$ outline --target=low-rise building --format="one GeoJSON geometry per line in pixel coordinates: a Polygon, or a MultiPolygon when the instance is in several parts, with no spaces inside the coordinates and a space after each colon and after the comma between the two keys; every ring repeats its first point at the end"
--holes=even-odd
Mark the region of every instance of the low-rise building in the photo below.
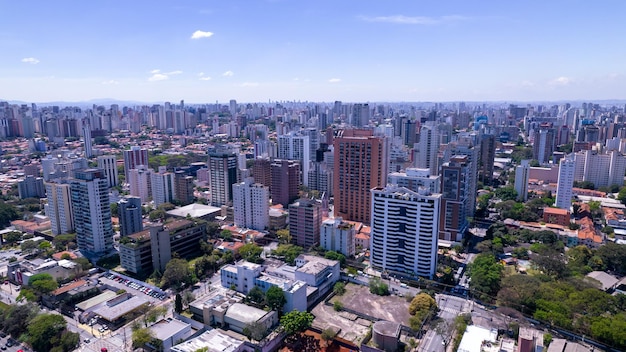
{"type": "Polygon", "coordinates": [[[543,222],[550,224],[556,224],[564,226],[568,226],[570,223],[570,212],[565,209],[546,207],[543,211],[543,222]]]}
{"type": "Polygon", "coordinates": [[[356,231],[354,223],[344,221],[339,217],[337,218],[327,219],[322,222],[320,233],[320,246],[326,250],[333,251],[343,254],[347,257],[351,257],[355,255],[355,239],[356,231]]]}
{"type": "MultiPolygon", "coordinates": [[[[160,351],[166,352],[170,352],[175,344],[180,341],[189,338],[193,332],[190,324],[181,321],[176,319],[171,319],[169,320],[162,320],[149,327],[149,328],[156,340],[160,341],[160,351]]],[[[157,347],[149,344],[150,347],[157,349],[157,347]]]]}
{"type": "Polygon", "coordinates": [[[67,260],[62,260],[56,261],[52,259],[45,259],[35,259],[12,262],[7,264],[7,276],[10,281],[19,285],[28,285],[32,276],[44,273],[50,274],[55,280],[59,279],[63,280],[76,275],[80,272],[80,269],[75,262],[67,260]]]}
{"type": "Polygon", "coordinates": [[[120,259],[122,267],[133,273],[150,273],[157,269],[163,271],[167,263],[173,258],[175,253],[182,258],[187,258],[196,255],[200,252],[200,248],[198,244],[201,239],[206,239],[206,222],[198,220],[179,219],[165,224],[161,226],[153,227],[122,238],[120,241],[120,259]]]}
{"type": "Polygon", "coordinates": [[[172,347],[170,351],[175,352],[195,352],[204,348],[207,348],[206,352],[241,352],[246,351],[244,341],[235,338],[228,335],[219,329],[212,329],[194,338],[176,345],[172,347]]]}

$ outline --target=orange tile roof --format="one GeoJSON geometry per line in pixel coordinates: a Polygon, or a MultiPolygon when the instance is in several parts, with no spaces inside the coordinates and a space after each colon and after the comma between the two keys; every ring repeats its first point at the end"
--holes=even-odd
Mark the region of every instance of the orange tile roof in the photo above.
{"type": "Polygon", "coordinates": [[[559,215],[568,215],[569,213],[569,211],[565,209],[547,207],[543,209],[544,213],[559,215]]]}
{"type": "Polygon", "coordinates": [[[79,280],[77,281],[76,281],[61,287],[52,292],[53,295],[59,295],[68,292],[73,289],[87,284],[87,281],[83,280],[79,280]]]}
{"type": "Polygon", "coordinates": [[[602,237],[597,231],[594,226],[593,220],[587,217],[584,217],[578,221],[580,228],[578,231],[578,236],[579,240],[590,240],[596,243],[602,243],[603,241],[602,237]]]}
{"type": "Polygon", "coordinates": [[[57,260],[57,261],[61,260],[64,254],[68,254],[69,255],[71,259],[76,259],[77,257],[74,253],[67,251],[60,251],[62,252],[55,253],[52,255],[53,259],[57,260]]]}

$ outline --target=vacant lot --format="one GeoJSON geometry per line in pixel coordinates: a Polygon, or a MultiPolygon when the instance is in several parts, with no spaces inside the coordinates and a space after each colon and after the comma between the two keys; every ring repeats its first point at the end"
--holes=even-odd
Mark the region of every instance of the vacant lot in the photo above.
{"type": "Polygon", "coordinates": [[[396,296],[380,296],[374,295],[369,292],[369,287],[352,284],[346,284],[346,294],[339,296],[334,296],[329,303],[340,301],[344,307],[360,312],[364,313],[377,318],[402,324],[408,327],[409,323],[408,303],[405,298],[396,296]]]}

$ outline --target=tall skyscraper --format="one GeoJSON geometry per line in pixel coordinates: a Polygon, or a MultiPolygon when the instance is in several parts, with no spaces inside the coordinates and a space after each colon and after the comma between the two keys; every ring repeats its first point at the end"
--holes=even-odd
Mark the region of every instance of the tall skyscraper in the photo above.
{"type": "Polygon", "coordinates": [[[304,199],[299,199],[294,203],[289,205],[289,215],[290,235],[295,244],[304,248],[309,248],[320,243],[320,227],[322,219],[322,214],[321,205],[314,200],[304,199]]]}
{"type": "Polygon", "coordinates": [[[271,181],[270,194],[273,204],[281,204],[285,207],[298,198],[300,173],[300,166],[297,161],[276,159],[271,165],[271,181]]]}
{"type": "Polygon", "coordinates": [[[157,207],[162,204],[167,203],[171,203],[175,196],[175,191],[174,174],[166,171],[166,166],[160,166],[158,173],[152,172],[151,175],[151,184],[152,196],[155,206],[157,207]]]}
{"type": "Polygon", "coordinates": [[[109,188],[117,186],[119,182],[117,168],[117,161],[115,155],[106,155],[102,156],[97,156],[97,167],[103,170],[105,174],[109,188]]]}
{"type": "Polygon", "coordinates": [[[485,134],[481,136],[480,147],[480,158],[478,172],[479,170],[479,180],[484,184],[490,185],[493,178],[494,166],[496,144],[496,140],[494,135],[485,134]]]}
{"type": "Polygon", "coordinates": [[[33,198],[44,198],[46,193],[44,182],[43,178],[39,177],[35,177],[31,175],[27,175],[24,180],[18,182],[18,191],[20,199],[33,198]]]}
{"type": "Polygon", "coordinates": [[[339,218],[323,220],[320,231],[320,246],[326,250],[338,252],[348,257],[354,256],[356,247],[355,240],[356,231],[353,223],[346,222],[339,218]]]}
{"type": "Polygon", "coordinates": [[[569,210],[571,206],[573,184],[576,167],[576,161],[573,154],[571,154],[560,160],[560,162],[555,205],[559,208],[569,210]]]}
{"type": "Polygon", "coordinates": [[[76,171],[74,177],[70,182],[72,208],[74,216],[74,222],[77,238],[78,249],[89,254],[99,255],[113,249],[113,232],[107,182],[103,171],[99,169],[85,169],[76,171]]]}
{"type": "Polygon", "coordinates": [[[241,183],[233,184],[233,203],[234,221],[235,225],[239,227],[248,228],[261,231],[266,230],[269,226],[269,188],[258,183],[254,183],[253,178],[247,178],[241,183]]]}
{"type": "Polygon", "coordinates": [[[135,196],[140,198],[142,202],[148,202],[151,197],[151,175],[153,170],[149,169],[146,165],[139,165],[135,168],[130,170],[129,169],[127,182],[129,185],[130,191],[130,195],[135,196]]]}
{"type": "Polygon", "coordinates": [[[142,203],[139,197],[130,196],[122,199],[118,202],[118,216],[120,228],[120,236],[126,236],[143,230],[142,215],[142,203]]]}
{"type": "Polygon", "coordinates": [[[209,151],[209,159],[208,163],[210,172],[211,201],[211,205],[216,206],[220,206],[228,204],[232,199],[232,185],[236,183],[238,178],[237,171],[237,154],[232,151],[228,146],[217,146],[209,151]]]}
{"type": "Polygon", "coordinates": [[[194,188],[193,177],[186,175],[184,171],[176,171],[174,174],[175,188],[174,192],[175,196],[175,199],[183,205],[187,205],[193,203],[194,199],[194,188]]]}
{"type": "Polygon", "coordinates": [[[439,168],[437,156],[439,148],[439,136],[437,124],[433,121],[427,121],[420,129],[419,136],[420,134],[420,140],[419,140],[415,164],[417,168],[425,169],[429,169],[431,175],[435,175],[439,174],[439,168]]]}
{"type": "Polygon", "coordinates": [[[441,181],[442,181],[441,189],[442,193],[441,200],[442,205],[439,228],[439,239],[454,242],[460,242],[464,234],[468,227],[468,217],[473,216],[473,212],[468,214],[466,204],[469,201],[470,193],[475,192],[470,189],[467,178],[472,177],[471,172],[471,164],[467,155],[458,155],[452,157],[449,162],[445,163],[442,167],[441,181]]]}
{"type": "Polygon", "coordinates": [[[272,163],[270,159],[266,157],[257,157],[253,163],[253,175],[255,183],[258,183],[271,188],[271,163],[272,163]]]}
{"type": "Polygon", "coordinates": [[[384,137],[374,136],[371,130],[348,129],[339,131],[333,142],[335,151],[333,177],[335,216],[348,220],[362,222],[366,224],[370,224],[370,205],[371,199],[370,192],[372,188],[385,186],[387,182],[388,151],[387,141],[384,137]]]}
{"type": "Polygon", "coordinates": [[[374,188],[371,195],[372,199],[371,208],[372,223],[370,235],[370,260],[372,267],[380,270],[403,275],[409,274],[431,278],[436,274],[440,205],[441,194],[430,193],[425,187],[416,192],[400,187],[391,185],[384,188],[380,187],[374,188]]]}
{"type": "Polygon", "coordinates": [[[363,104],[359,103],[353,105],[352,110],[352,125],[355,127],[363,127],[369,125],[370,115],[369,104],[363,104]]]}
{"type": "Polygon", "coordinates": [[[130,150],[124,150],[123,152],[124,164],[124,168],[126,180],[130,179],[129,178],[129,171],[136,168],[137,166],[142,165],[148,166],[148,152],[146,149],[142,149],[138,146],[132,146],[130,150]]]}
{"type": "Polygon", "coordinates": [[[49,217],[51,224],[51,230],[53,235],[65,234],[74,232],[74,218],[72,208],[70,185],[65,181],[59,181],[57,182],[53,182],[45,183],[47,198],[47,203],[45,206],[45,214],[49,217]]]}
{"type": "Polygon", "coordinates": [[[530,167],[529,160],[522,160],[520,165],[516,167],[515,182],[514,187],[517,192],[518,196],[518,200],[525,202],[528,198],[528,189],[529,175],[530,167]]]}
{"type": "Polygon", "coordinates": [[[429,169],[407,168],[404,172],[393,172],[388,175],[388,183],[400,186],[416,192],[421,188],[427,188],[433,193],[440,193],[441,181],[439,175],[431,175],[429,169]]]}
{"type": "Polygon", "coordinates": [[[540,164],[545,164],[549,162],[552,155],[554,151],[555,139],[555,132],[551,125],[546,123],[540,125],[539,129],[535,131],[533,146],[533,158],[539,161],[540,164]]]}
{"type": "Polygon", "coordinates": [[[91,126],[89,120],[90,119],[83,119],[82,122],[82,131],[84,142],[85,159],[86,158],[90,159],[93,155],[92,147],[91,132],[91,126]]]}
{"type": "Polygon", "coordinates": [[[308,135],[300,135],[292,133],[289,134],[278,136],[278,158],[286,160],[296,160],[299,162],[301,169],[301,182],[306,186],[308,186],[308,174],[310,167],[311,158],[310,139],[308,135]]]}

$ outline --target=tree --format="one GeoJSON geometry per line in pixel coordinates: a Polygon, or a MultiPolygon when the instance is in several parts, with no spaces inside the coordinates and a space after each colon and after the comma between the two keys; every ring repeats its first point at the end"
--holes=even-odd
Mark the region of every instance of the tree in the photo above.
{"type": "Polygon", "coordinates": [[[471,289],[488,296],[495,296],[500,288],[500,281],[503,269],[501,264],[499,264],[494,255],[487,253],[481,253],[476,256],[474,262],[469,265],[468,274],[471,278],[470,285],[471,289]]]}
{"type": "Polygon", "coordinates": [[[327,328],[323,330],[320,337],[325,341],[326,346],[328,346],[329,342],[333,340],[337,334],[337,333],[334,329],[330,328],[327,328]]]}
{"type": "Polygon", "coordinates": [[[271,309],[276,311],[280,314],[284,305],[287,301],[283,291],[280,287],[276,286],[271,286],[267,291],[265,295],[265,299],[266,303],[271,309]]]}
{"type": "Polygon", "coordinates": [[[16,338],[26,332],[30,321],[40,312],[37,306],[31,303],[25,303],[27,304],[11,305],[4,313],[3,328],[5,332],[16,338]]]}
{"type": "Polygon", "coordinates": [[[161,209],[156,209],[158,210],[154,210],[150,211],[149,216],[150,221],[163,220],[164,220],[166,216],[166,212],[165,211],[161,209]]]}
{"type": "Polygon", "coordinates": [[[174,308],[175,312],[180,314],[183,310],[182,296],[178,293],[175,296],[174,308]]]}
{"type": "Polygon", "coordinates": [[[56,236],[55,236],[53,240],[53,244],[56,249],[60,251],[65,250],[72,249],[76,247],[76,234],[64,234],[56,236]]]}
{"type": "Polygon", "coordinates": [[[257,321],[249,324],[244,327],[243,332],[243,333],[248,339],[253,340],[260,341],[266,336],[267,330],[266,326],[264,324],[257,321]]]}
{"type": "Polygon", "coordinates": [[[337,300],[338,301],[334,301],[333,305],[333,309],[338,312],[342,310],[343,310],[343,303],[342,305],[341,301],[337,300]]]}
{"type": "Polygon", "coordinates": [[[343,282],[336,282],[333,288],[333,292],[337,295],[340,296],[344,294],[346,292],[345,285],[343,282]]]}
{"type": "Polygon", "coordinates": [[[294,310],[284,315],[280,319],[280,324],[288,335],[291,335],[302,332],[310,327],[314,319],[314,317],[311,313],[294,310]]]}
{"type": "Polygon", "coordinates": [[[114,203],[116,202],[110,204],[111,217],[117,217],[119,216],[118,211],[118,207],[119,209],[118,203],[114,203]]]}
{"type": "Polygon", "coordinates": [[[292,244],[280,244],[276,249],[272,251],[272,254],[280,257],[284,257],[285,262],[286,262],[290,265],[295,265],[295,259],[303,252],[303,248],[292,244]]]}
{"type": "Polygon", "coordinates": [[[141,329],[137,329],[132,332],[132,347],[135,348],[141,348],[143,351],[145,345],[151,342],[154,338],[152,334],[151,330],[150,330],[146,328],[139,328],[141,329]]]}
{"type": "Polygon", "coordinates": [[[346,258],[343,254],[333,251],[327,251],[324,255],[325,258],[327,259],[339,261],[342,265],[345,264],[346,258]]]}
{"type": "Polygon", "coordinates": [[[277,231],[277,236],[281,243],[282,243],[286,244],[291,243],[292,237],[291,237],[289,229],[281,229],[277,231]]]}
{"type": "Polygon", "coordinates": [[[29,286],[32,287],[35,292],[39,295],[47,294],[57,289],[58,285],[57,281],[48,273],[39,273],[41,274],[36,274],[31,277],[29,281],[29,286]]]}
{"type": "Polygon", "coordinates": [[[22,239],[22,233],[18,231],[12,231],[4,235],[4,240],[7,244],[11,245],[18,242],[22,239]]]}
{"type": "Polygon", "coordinates": [[[191,273],[187,260],[175,258],[170,260],[167,264],[162,278],[162,286],[167,287],[172,287],[179,288],[184,285],[192,283],[192,278],[191,273]]]}
{"type": "Polygon", "coordinates": [[[149,327],[148,326],[149,323],[155,323],[160,317],[164,317],[167,313],[167,309],[168,310],[166,306],[155,306],[153,307],[152,307],[143,315],[145,327],[149,327]]]}
{"type": "Polygon", "coordinates": [[[4,228],[10,224],[10,222],[19,218],[19,214],[17,208],[14,206],[3,201],[0,201],[0,227],[4,228]]]}
{"type": "Polygon", "coordinates": [[[86,271],[92,268],[92,265],[87,258],[83,257],[79,257],[73,260],[73,261],[79,265],[80,265],[81,269],[81,270],[86,271]]]}
{"type": "Polygon", "coordinates": [[[257,304],[262,304],[264,301],[265,295],[263,291],[258,286],[254,286],[249,292],[246,298],[248,301],[253,302],[257,304]]]}
{"type": "Polygon", "coordinates": [[[501,199],[503,201],[512,200],[516,200],[518,196],[517,192],[514,187],[504,187],[496,189],[495,193],[496,197],[501,199]]]}
{"type": "Polygon", "coordinates": [[[220,237],[226,241],[231,241],[232,239],[232,232],[230,230],[224,229],[226,230],[222,230],[220,234],[220,237]]]}
{"type": "Polygon", "coordinates": [[[30,253],[34,251],[34,250],[38,248],[38,243],[32,240],[28,240],[21,243],[20,248],[23,252],[30,253]]]}
{"type": "Polygon", "coordinates": [[[27,329],[28,333],[28,337],[27,339],[35,351],[49,351],[53,346],[53,341],[58,342],[62,332],[66,330],[66,321],[61,315],[55,314],[40,314],[31,320],[27,329]]]}
{"type": "Polygon", "coordinates": [[[369,289],[371,293],[376,295],[383,296],[389,295],[389,288],[387,284],[383,282],[380,278],[376,277],[374,277],[369,280],[369,289]]]}
{"type": "Polygon", "coordinates": [[[261,257],[261,253],[264,252],[262,248],[252,243],[247,243],[242,246],[239,250],[239,255],[247,261],[254,263],[259,263],[262,261],[261,257]]]}
{"type": "Polygon", "coordinates": [[[433,297],[428,294],[424,293],[420,293],[414,297],[411,302],[409,306],[409,314],[414,315],[419,311],[424,311],[424,310],[428,311],[437,309],[437,305],[433,297]]]}

